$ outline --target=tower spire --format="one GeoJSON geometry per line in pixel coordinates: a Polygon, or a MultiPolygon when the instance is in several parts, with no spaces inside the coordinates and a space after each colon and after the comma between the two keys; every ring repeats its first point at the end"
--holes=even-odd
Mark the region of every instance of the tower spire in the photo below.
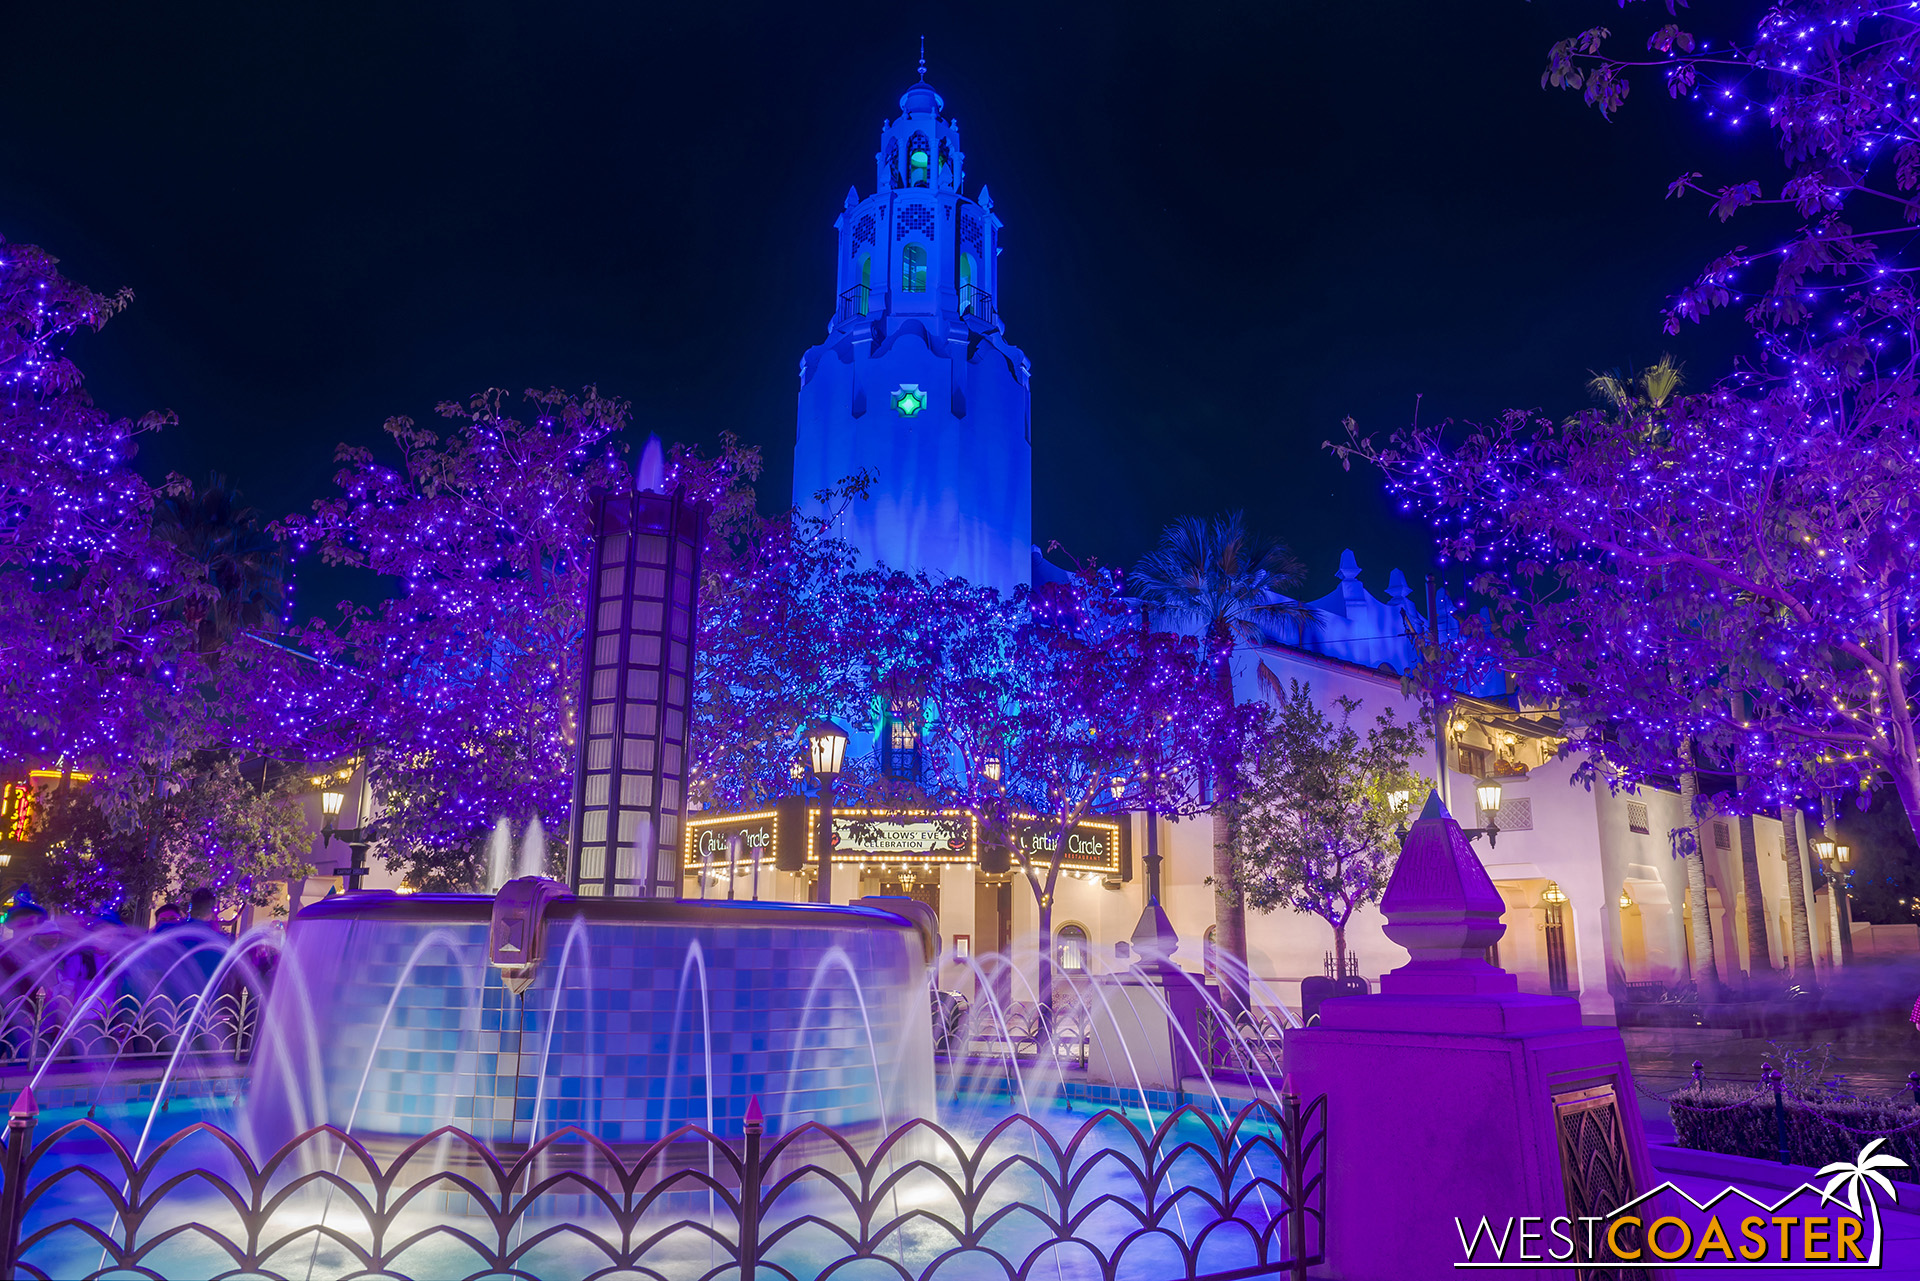
{"type": "Polygon", "coordinates": [[[925,82],[926,65],[925,52],[925,39],[924,34],[920,36],[920,53],[918,65],[919,81],[925,82]]]}

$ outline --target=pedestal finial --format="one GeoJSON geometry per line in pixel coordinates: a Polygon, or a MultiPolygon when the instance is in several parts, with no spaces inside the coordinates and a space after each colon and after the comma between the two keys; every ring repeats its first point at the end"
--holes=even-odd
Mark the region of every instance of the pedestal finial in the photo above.
{"type": "Polygon", "coordinates": [[[1409,831],[1380,906],[1387,936],[1410,952],[1410,963],[1381,977],[1381,993],[1408,995],[1491,995],[1518,991],[1514,976],[1487,962],[1485,953],[1504,933],[1504,902],[1461,829],[1434,792],[1430,794],[1425,807],[1409,831]]]}

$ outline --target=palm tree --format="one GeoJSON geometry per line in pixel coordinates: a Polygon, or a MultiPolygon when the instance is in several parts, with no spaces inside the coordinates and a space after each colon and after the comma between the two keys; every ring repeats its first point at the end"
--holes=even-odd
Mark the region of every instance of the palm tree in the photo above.
{"type": "MultiPolygon", "coordinates": [[[[1303,632],[1318,612],[1283,594],[1301,580],[1303,569],[1283,542],[1249,531],[1242,512],[1234,511],[1209,519],[1184,515],[1166,527],[1157,546],[1137,563],[1129,577],[1129,590],[1175,625],[1193,631],[1206,639],[1220,690],[1227,703],[1234,702],[1230,658],[1236,646],[1274,643],[1276,630],[1288,624],[1303,632]]],[[[1214,753],[1220,790],[1213,812],[1213,881],[1218,895],[1216,949],[1238,964],[1221,969],[1238,988],[1247,960],[1244,893],[1233,873],[1239,809],[1237,744],[1224,740],[1214,753]]]]}
{"type": "Polygon", "coordinates": [[[217,663],[218,653],[244,631],[277,631],[285,604],[285,559],[282,545],[265,530],[259,512],[242,504],[240,495],[222,475],[214,472],[199,490],[184,480],[163,496],[154,511],[155,533],[205,570],[205,590],[180,606],[180,615],[195,629],[195,648],[217,663]]]}
{"type": "Polygon", "coordinates": [[[1585,386],[1589,393],[1622,414],[1630,415],[1663,408],[1683,383],[1683,367],[1667,354],[1663,354],[1659,361],[1630,377],[1615,370],[1593,375],[1585,386]]]}

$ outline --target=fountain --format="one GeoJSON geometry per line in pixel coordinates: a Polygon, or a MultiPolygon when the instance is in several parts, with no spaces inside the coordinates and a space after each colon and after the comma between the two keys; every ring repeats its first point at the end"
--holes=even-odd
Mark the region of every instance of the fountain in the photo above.
{"type": "Polygon", "coordinates": [[[255,1057],[247,1111],[257,1144],[270,1148],[317,1124],[334,1124],[366,1143],[409,1139],[451,1124],[506,1150],[572,1125],[617,1145],[653,1141],[686,1123],[737,1134],[755,1098],[775,1132],[815,1120],[845,1131],[885,1131],[903,1119],[933,1112],[933,1064],[926,976],[928,948],[916,923],[872,907],[578,898],[554,881],[529,877],[511,881],[496,895],[354,893],[305,908],[292,926],[255,1057]]]}
{"type": "Polygon", "coordinates": [[[508,824],[496,827],[487,854],[489,894],[348,893],[303,910],[292,924],[252,1071],[247,1113],[257,1144],[271,1147],[314,1125],[335,1124],[365,1142],[404,1141],[453,1124],[500,1148],[522,1146],[568,1125],[615,1144],[649,1143],[688,1123],[736,1135],[755,1099],[776,1133],[815,1120],[844,1132],[878,1131],[933,1110],[932,1038],[926,975],[939,950],[930,925],[878,907],[679,900],[692,665],[705,508],[668,485],[657,438],[644,452],[636,491],[593,495],[594,530],[567,885],[546,878],[545,843],[534,818],[514,859],[508,824]]]}

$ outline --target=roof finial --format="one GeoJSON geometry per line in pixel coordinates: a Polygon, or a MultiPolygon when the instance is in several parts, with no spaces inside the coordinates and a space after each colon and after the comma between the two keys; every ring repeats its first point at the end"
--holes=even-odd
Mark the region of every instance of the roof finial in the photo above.
{"type": "Polygon", "coordinates": [[[923,33],[920,38],[920,53],[918,67],[919,78],[921,82],[925,81],[926,66],[925,53],[925,38],[923,33]]]}

